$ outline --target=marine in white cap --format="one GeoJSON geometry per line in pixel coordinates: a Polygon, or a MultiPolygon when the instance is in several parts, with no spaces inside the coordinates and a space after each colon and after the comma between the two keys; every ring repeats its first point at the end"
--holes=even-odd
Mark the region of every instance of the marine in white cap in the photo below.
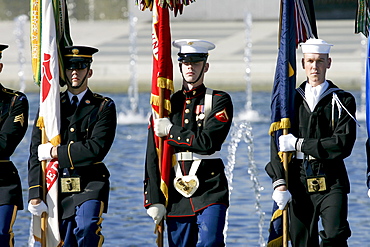
{"type": "Polygon", "coordinates": [[[203,82],[203,78],[204,74],[208,71],[209,67],[209,63],[207,63],[207,59],[209,54],[208,51],[214,49],[215,45],[212,43],[207,41],[195,39],[182,39],[173,41],[173,46],[179,49],[178,58],[180,71],[182,75],[183,79],[185,83],[194,84],[193,86],[198,86],[203,82]]]}
{"type": "Polygon", "coordinates": [[[155,223],[159,223],[166,215],[167,231],[169,247],[186,246],[225,246],[223,231],[225,224],[226,212],[229,205],[229,195],[228,184],[225,174],[224,165],[219,152],[231,126],[233,114],[233,107],[230,95],[223,91],[208,89],[204,84],[204,75],[210,67],[207,61],[209,50],[215,49],[215,45],[208,41],[193,39],[182,39],[173,42],[173,46],[179,49],[178,58],[179,66],[183,79],[182,89],[174,93],[171,98],[171,113],[169,118],[154,119],[154,128],[149,128],[144,182],[144,205],[147,210],[148,215],[152,217],[155,223]],[[154,134],[159,137],[167,137],[167,144],[173,147],[177,161],[171,172],[171,182],[169,186],[168,205],[165,205],[165,199],[160,190],[157,152],[153,139],[154,134]]]}
{"type": "Polygon", "coordinates": [[[278,148],[272,138],[271,145],[271,161],[266,167],[266,171],[272,179],[274,189],[273,198],[282,210],[289,202],[290,226],[290,234],[292,246],[308,247],[319,246],[319,234],[321,238],[321,246],[347,246],[347,240],[351,234],[347,219],[348,201],[347,197],[350,187],[347,173],[343,159],[350,155],[356,138],[356,122],[355,118],[356,106],[355,98],[349,93],[339,88],[332,82],[326,79],[326,72],[330,68],[332,60],[329,55],[332,45],[321,39],[310,39],[301,44],[303,55],[301,63],[307,78],[296,90],[294,102],[294,115],[288,135],[280,135],[278,148]],[[278,152],[294,152],[289,165],[289,188],[287,188],[284,174],[278,152]],[[321,217],[323,229],[318,233],[318,223],[321,217]]]}

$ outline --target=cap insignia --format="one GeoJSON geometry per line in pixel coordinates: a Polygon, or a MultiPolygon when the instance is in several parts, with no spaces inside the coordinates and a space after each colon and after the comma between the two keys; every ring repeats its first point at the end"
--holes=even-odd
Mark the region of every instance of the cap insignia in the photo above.
{"type": "Polygon", "coordinates": [[[79,49],[75,49],[77,48],[73,49],[72,48],[72,52],[74,55],[78,55],[79,53],[79,49]]]}

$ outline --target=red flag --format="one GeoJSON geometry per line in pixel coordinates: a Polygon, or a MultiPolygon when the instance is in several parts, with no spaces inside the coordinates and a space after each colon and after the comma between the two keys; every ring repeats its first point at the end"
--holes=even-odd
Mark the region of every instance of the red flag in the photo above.
{"type": "MultiPolygon", "coordinates": [[[[156,0],[153,9],[152,40],[153,57],[152,92],[150,102],[152,106],[153,119],[157,118],[168,117],[171,110],[170,100],[170,96],[173,90],[173,68],[171,54],[171,40],[170,25],[169,12],[168,8],[159,7],[158,0],[156,0]]],[[[163,145],[163,149],[160,148],[163,140],[155,135],[155,141],[158,152],[159,162],[161,174],[161,189],[166,199],[166,205],[168,200],[168,194],[169,172],[172,165],[172,152],[168,152],[168,145],[163,145]]]]}

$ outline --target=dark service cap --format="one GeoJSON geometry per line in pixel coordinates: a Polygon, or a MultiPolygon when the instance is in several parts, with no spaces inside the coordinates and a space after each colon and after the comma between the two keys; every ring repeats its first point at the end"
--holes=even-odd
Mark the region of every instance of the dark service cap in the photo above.
{"type": "Polygon", "coordinates": [[[93,60],[92,57],[93,54],[99,51],[97,48],[85,46],[66,46],[63,52],[64,64],[65,69],[83,69],[89,67],[93,60]]]}
{"type": "Polygon", "coordinates": [[[2,56],[2,51],[9,47],[9,46],[4,44],[0,44],[0,60],[2,56]]]}

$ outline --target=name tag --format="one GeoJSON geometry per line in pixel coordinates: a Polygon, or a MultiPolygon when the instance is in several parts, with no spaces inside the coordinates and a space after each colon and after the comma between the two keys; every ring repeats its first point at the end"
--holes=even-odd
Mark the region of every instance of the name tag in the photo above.
{"type": "Polygon", "coordinates": [[[61,191],[62,193],[79,192],[81,191],[80,184],[80,177],[64,177],[66,178],[61,178],[61,191]]]}

